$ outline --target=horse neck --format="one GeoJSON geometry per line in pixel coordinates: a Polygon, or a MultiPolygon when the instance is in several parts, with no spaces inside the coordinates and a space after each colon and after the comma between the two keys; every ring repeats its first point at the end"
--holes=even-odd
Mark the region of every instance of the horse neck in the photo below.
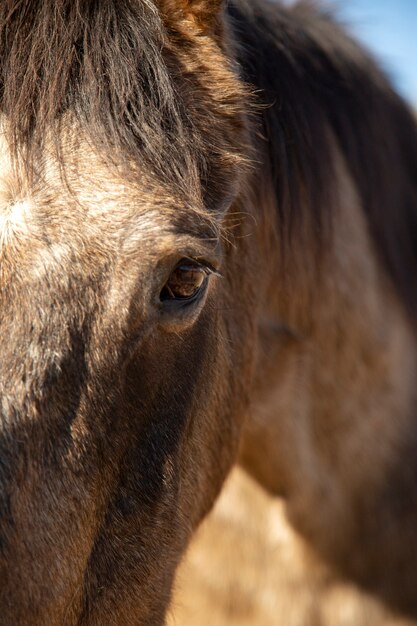
{"type": "Polygon", "coordinates": [[[348,536],[348,527],[356,524],[352,511],[352,502],[361,502],[377,493],[398,464],[402,463],[401,453],[413,430],[413,412],[417,366],[416,338],[409,317],[383,270],[373,246],[355,187],[341,156],[335,151],[337,178],[336,191],[331,209],[332,217],[331,234],[318,264],[311,243],[314,239],[314,225],[306,226],[283,261],[277,227],[271,228],[277,221],[272,192],[265,204],[260,237],[266,240],[264,266],[276,268],[265,291],[265,302],[259,318],[259,351],[255,397],[242,444],[241,461],[269,490],[287,495],[291,515],[297,525],[317,542],[328,542],[335,533],[328,530],[338,526],[348,536]]]}

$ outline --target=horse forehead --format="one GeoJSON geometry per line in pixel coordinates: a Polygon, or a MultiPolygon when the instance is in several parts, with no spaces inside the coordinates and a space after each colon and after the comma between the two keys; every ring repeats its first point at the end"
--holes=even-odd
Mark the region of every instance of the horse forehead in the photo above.
{"type": "Polygon", "coordinates": [[[75,235],[74,242],[99,239],[103,242],[107,237],[110,243],[121,236],[121,231],[134,232],[135,238],[155,236],[158,232],[167,231],[174,232],[172,226],[175,217],[180,209],[172,194],[144,173],[135,180],[117,173],[108,166],[95,154],[84,147],[75,153],[63,171],[53,159],[45,159],[42,165],[41,182],[34,181],[30,186],[24,176],[17,176],[16,169],[12,166],[9,149],[0,135],[0,247],[12,246],[17,247],[31,239],[39,244],[41,239],[53,241],[75,235]]]}

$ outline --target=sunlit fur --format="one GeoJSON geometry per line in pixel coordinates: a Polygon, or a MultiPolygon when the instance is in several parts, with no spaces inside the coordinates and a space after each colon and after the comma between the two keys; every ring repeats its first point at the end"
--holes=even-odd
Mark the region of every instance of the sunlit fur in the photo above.
{"type": "Polygon", "coordinates": [[[417,556],[416,433],[417,155],[417,133],[413,118],[378,69],[327,15],[302,3],[290,9],[258,2],[224,5],[215,0],[5,0],[0,5],[1,218],[0,279],[0,614],[3,625],[163,625],[176,569],[197,524],[210,509],[236,457],[269,491],[285,495],[290,522],[336,572],[354,581],[403,612],[417,616],[417,556]],[[216,269],[198,303],[174,310],[161,307],[159,295],[176,264],[186,256],[216,269]]]}

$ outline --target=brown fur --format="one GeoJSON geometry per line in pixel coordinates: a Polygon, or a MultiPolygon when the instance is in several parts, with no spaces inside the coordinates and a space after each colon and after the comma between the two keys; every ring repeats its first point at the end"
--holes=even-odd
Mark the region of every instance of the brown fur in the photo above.
{"type": "Polygon", "coordinates": [[[329,18],[303,5],[291,10],[261,4],[222,5],[212,1],[134,0],[7,0],[0,4],[0,106],[2,127],[0,231],[0,420],[0,605],[2,624],[163,625],[175,571],[194,529],[211,507],[241,446],[241,460],[270,490],[286,494],[291,522],[341,575],[351,577],[401,610],[417,615],[415,570],[417,506],[414,485],[416,473],[415,383],[417,362],[415,332],[417,135],[413,119],[378,70],[329,18]],[[207,288],[196,301],[165,304],[160,296],[171,273],[182,258],[192,258],[207,270],[207,288]],[[385,150],[375,149],[374,140],[383,128],[385,150]]]}

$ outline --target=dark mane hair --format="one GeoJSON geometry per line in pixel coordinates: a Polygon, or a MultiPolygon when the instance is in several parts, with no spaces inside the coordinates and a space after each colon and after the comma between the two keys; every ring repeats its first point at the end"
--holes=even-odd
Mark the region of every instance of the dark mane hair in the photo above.
{"type": "Polygon", "coordinates": [[[171,135],[180,136],[184,133],[180,99],[176,97],[174,85],[161,55],[163,32],[159,16],[150,3],[121,0],[117,3],[106,0],[53,0],[17,2],[13,0],[5,0],[0,7],[0,105],[8,120],[13,150],[23,149],[27,159],[36,144],[41,144],[48,128],[55,127],[64,112],[71,110],[83,127],[88,127],[90,136],[105,144],[111,142],[114,148],[123,148],[131,156],[139,155],[157,167],[164,167],[163,151],[170,143],[171,135]]]}
{"type": "Polygon", "coordinates": [[[27,175],[36,161],[35,153],[42,147],[48,132],[59,148],[60,127],[67,111],[93,144],[117,165],[124,162],[145,165],[162,180],[189,195],[198,193],[198,183],[214,165],[209,162],[213,154],[227,159],[228,148],[232,153],[234,146],[220,145],[212,119],[204,121],[204,109],[200,118],[190,110],[190,89],[168,38],[166,29],[156,5],[152,1],[124,0],[4,0],[0,5],[0,110],[7,118],[6,135],[14,157],[19,154],[27,175]],[[214,128],[211,135],[200,127],[205,124],[214,128]]]}
{"type": "Polygon", "coordinates": [[[417,313],[417,127],[412,114],[367,53],[351,40],[330,15],[309,3],[301,2],[290,8],[262,4],[262,10],[243,2],[230,4],[229,13],[234,31],[240,43],[240,60],[244,78],[258,89],[265,106],[262,118],[264,137],[268,138],[265,168],[269,162],[279,204],[280,231],[287,235],[296,224],[303,207],[312,212],[319,227],[331,216],[323,215],[323,209],[329,206],[328,194],[333,172],[332,151],[328,139],[329,128],[336,139],[359,191],[371,234],[383,262],[414,320],[417,313]]]}

